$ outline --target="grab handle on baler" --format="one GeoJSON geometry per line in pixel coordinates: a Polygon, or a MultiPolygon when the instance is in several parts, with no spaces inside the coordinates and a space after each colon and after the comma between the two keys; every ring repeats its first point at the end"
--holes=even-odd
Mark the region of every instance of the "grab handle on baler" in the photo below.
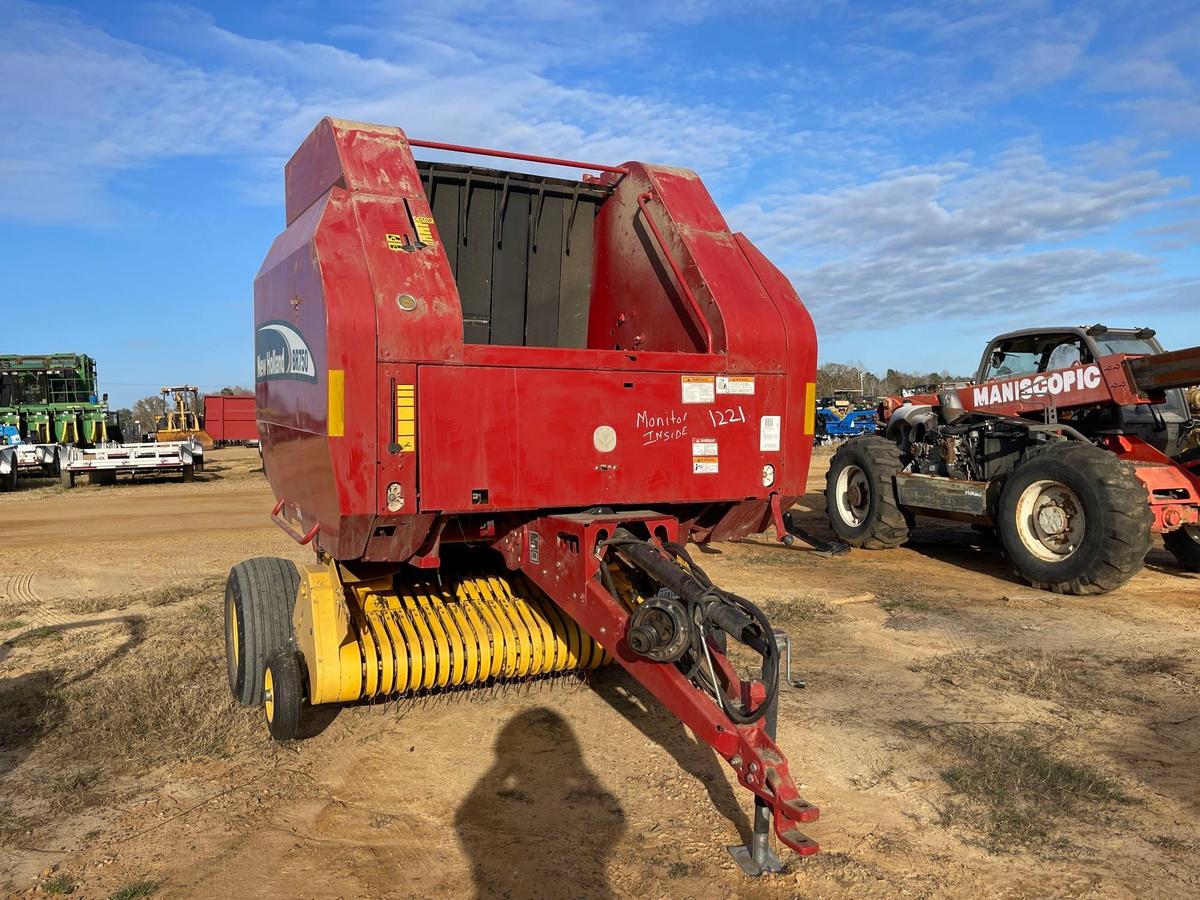
{"type": "Polygon", "coordinates": [[[441,142],[407,138],[409,146],[475,155],[517,160],[589,170],[608,172],[624,175],[629,171],[623,167],[552,157],[441,142]]]}
{"type": "Polygon", "coordinates": [[[712,353],[714,338],[712,329],[694,293],[685,279],[683,272],[667,246],[659,228],[648,208],[648,201],[655,198],[653,191],[646,191],[638,196],[637,201],[645,219],[659,247],[679,284],[697,323],[703,329],[705,344],[705,353],[712,353]]]}
{"type": "Polygon", "coordinates": [[[315,537],[319,529],[319,524],[314,525],[307,533],[300,533],[282,514],[284,509],[288,504],[285,499],[280,499],[272,510],[271,519],[277,526],[302,546],[309,544],[315,537]]]}

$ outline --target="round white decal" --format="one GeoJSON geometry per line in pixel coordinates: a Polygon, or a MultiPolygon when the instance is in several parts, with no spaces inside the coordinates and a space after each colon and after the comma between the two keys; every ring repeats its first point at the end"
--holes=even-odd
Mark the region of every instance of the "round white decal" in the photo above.
{"type": "Polygon", "coordinates": [[[611,426],[603,425],[596,428],[593,434],[593,443],[596,450],[605,453],[613,451],[616,448],[617,438],[615,430],[611,426]]]}

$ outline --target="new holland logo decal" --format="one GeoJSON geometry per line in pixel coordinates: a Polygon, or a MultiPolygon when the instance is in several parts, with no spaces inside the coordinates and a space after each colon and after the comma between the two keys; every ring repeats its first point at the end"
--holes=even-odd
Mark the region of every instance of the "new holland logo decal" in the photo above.
{"type": "Polygon", "coordinates": [[[302,334],[291,324],[285,321],[269,321],[259,326],[256,333],[255,348],[255,361],[256,381],[265,381],[281,379],[317,382],[317,374],[310,350],[302,334]]]}

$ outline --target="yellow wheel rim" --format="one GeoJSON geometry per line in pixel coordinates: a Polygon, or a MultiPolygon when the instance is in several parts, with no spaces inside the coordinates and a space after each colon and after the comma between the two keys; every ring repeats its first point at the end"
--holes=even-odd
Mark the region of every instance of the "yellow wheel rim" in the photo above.
{"type": "Polygon", "coordinates": [[[231,657],[234,663],[236,669],[240,663],[240,648],[236,607],[234,603],[230,602],[227,605],[227,615],[231,657]]]}
{"type": "Polygon", "coordinates": [[[274,705],[273,692],[273,679],[271,669],[267,668],[264,675],[264,688],[265,710],[266,716],[268,723],[273,722],[274,705]]]}

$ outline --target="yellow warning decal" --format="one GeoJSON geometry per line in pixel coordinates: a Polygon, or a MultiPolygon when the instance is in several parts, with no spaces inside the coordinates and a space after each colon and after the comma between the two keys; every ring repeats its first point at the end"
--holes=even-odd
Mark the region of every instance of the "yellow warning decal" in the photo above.
{"type": "Polygon", "coordinates": [[[816,384],[812,382],[806,383],[804,425],[804,435],[813,435],[815,431],[816,399],[816,384]]]}
{"type": "Polygon", "coordinates": [[[396,441],[400,452],[415,452],[415,386],[410,384],[406,385],[398,384],[396,388],[395,408],[396,416],[396,441]]]}
{"type": "Polygon", "coordinates": [[[405,249],[405,236],[388,232],[385,237],[388,248],[393,251],[401,251],[405,249]]]}
{"type": "Polygon", "coordinates": [[[436,243],[432,228],[435,220],[429,216],[414,216],[413,218],[419,242],[426,244],[432,244],[436,243]]]}

